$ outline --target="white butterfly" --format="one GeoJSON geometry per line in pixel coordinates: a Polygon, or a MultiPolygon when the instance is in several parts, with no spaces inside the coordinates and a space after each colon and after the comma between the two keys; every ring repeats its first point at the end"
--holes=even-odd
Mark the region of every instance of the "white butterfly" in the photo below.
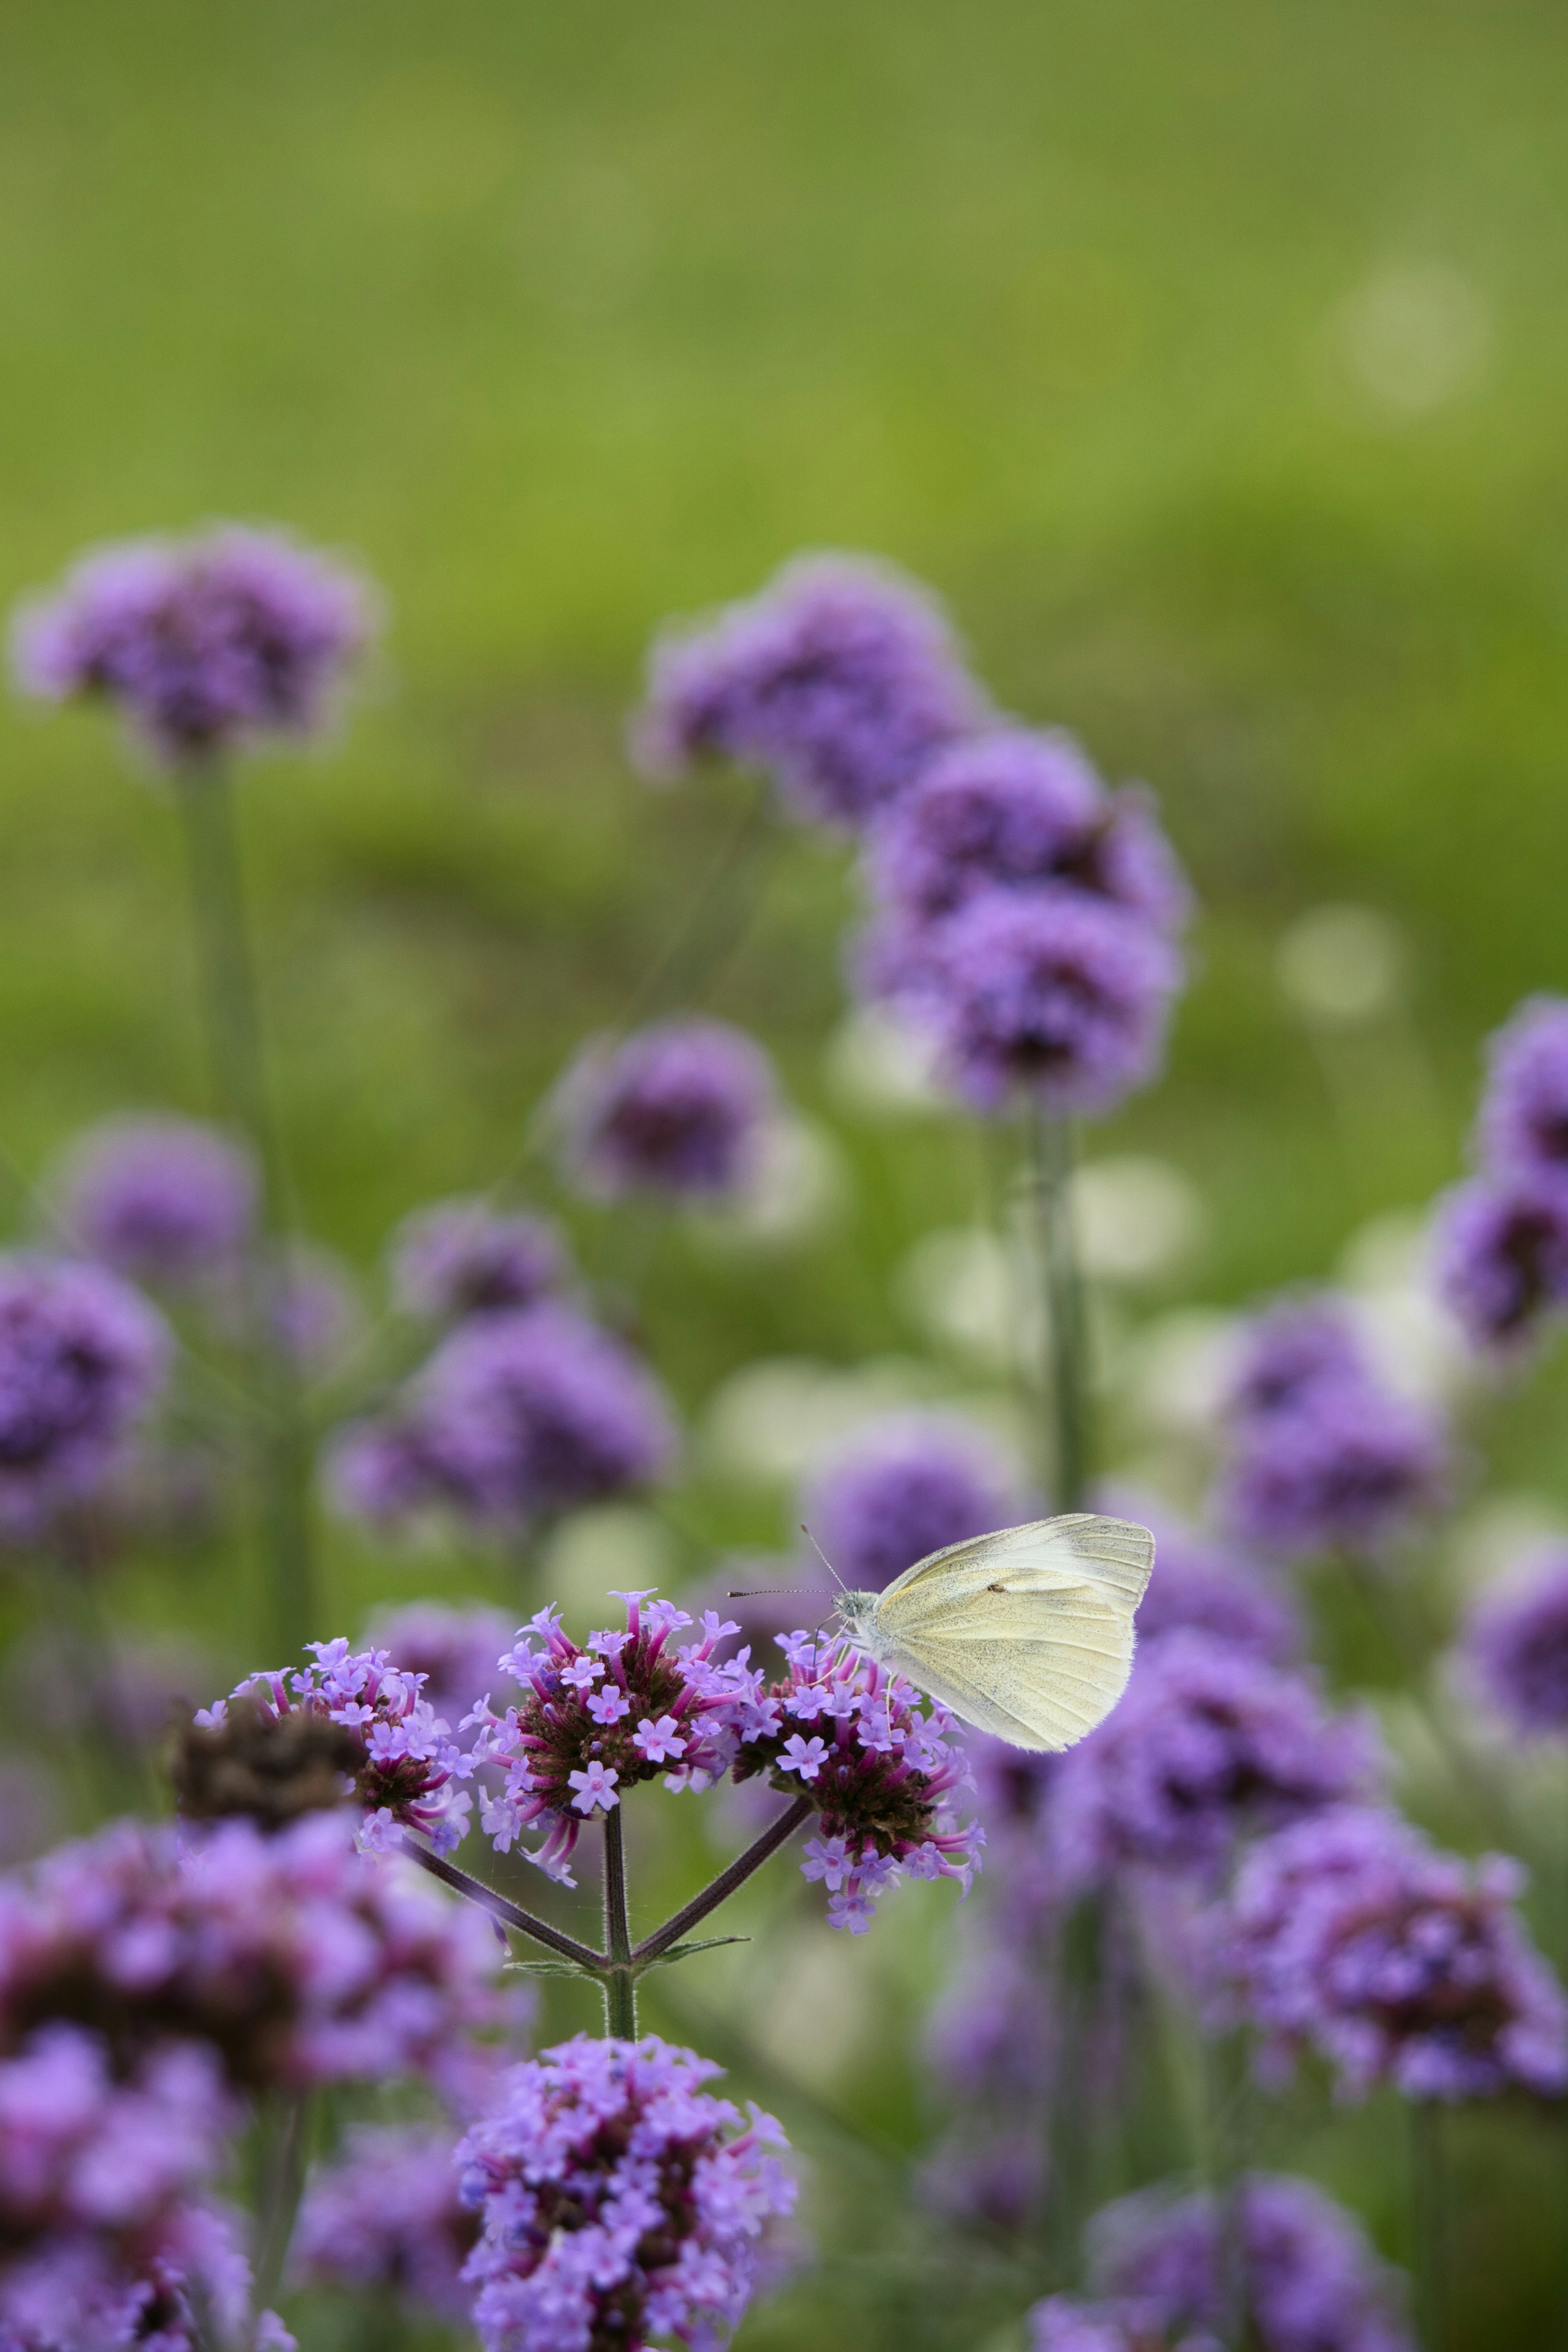
{"type": "Polygon", "coordinates": [[[1142,1526],[1099,1515],[1072,1513],[950,1545],[913,1565],[881,1592],[846,1591],[837,1610],[850,1641],[972,1725],[1019,1748],[1059,1751],[1077,1742],[1105,1717],[1127,1686],[1134,1648],[1134,1615],[1153,1566],[1154,1537],[1142,1526]]]}

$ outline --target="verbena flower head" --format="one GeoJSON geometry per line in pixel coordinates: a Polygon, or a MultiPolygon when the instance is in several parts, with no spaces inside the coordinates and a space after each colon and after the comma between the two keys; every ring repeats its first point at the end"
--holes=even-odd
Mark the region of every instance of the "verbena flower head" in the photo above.
{"type": "Polygon", "coordinates": [[[655,1023],[617,1042],[590,1041],[560,1084],[556,1102],[567,1171],[586,1192],[606,1200],[645,1191],[701,1203],[742,1192],[753,1172],[763,1135],[776,1105],[776,1091],[771,1063],[755,1041],[726,1022],[688,1015],[655,1023]]]}
{"type": "Polygon", "coordinates": [[[443,1341],[402,1403],[384,1419],[346,1433],[336,1450],[332,1472],[338,1496],[349,1509],[384,1523],[444,1507],[483,1527],[508,1528],[589,1502],[604,1500],[661,1477],[676,1454],[677,1433],[663,1391],[629,1346],[567,1307],[547,1305],[471,1318],[443,1341]]]}
{"type": "Polygon", "coordinates": [[[1245,1859],[1216,1928],[1217,1968],[1240,1991],[1247,2014],[1263,2038],[1259,2058],[1266,2073],[1281,2076],[1302,2050],[1315,2049],[1332,2067],[1340,2096],[1356,2100],[1384,2081],[1409,2098],[1453,2101],[1496,2095],[1513,2084],[1552,2097],[1568,2088],[1568,2003],[1551,1969],[1531,1944],[1514,1908],[1525,1875],[1517,1863],[1494,1854],[1473,1864],[1439,1852],[1399,1817],[1368,1807],[1328,1811],[1262,1843],[1245,1859]]]}
{"type": "Polygon", "coordinates": [[[1308,1294],[1285,1299],[1256,1315],[1246,1328],[1226,1402],[1226,1412],[1233,1421],[1247,1423],[1305,1407],[1322,1391],[1368,1383],[1373,1377],[1363,1342],[1347,1306],[1331,1296],[1308,1294]]]}
{"type": "Polygon", "coordinates": [[[375,614],[365,586],[343,569],[272,532],[226,528],[185,541],[134,540],[104,550],[80,562],[54,595],[24,606],[15,626],[13,657],[23,689],[54,702],[90,695],[114,703],[161,762],[175,767],[192,765],[268,734],[306,735],[321,727],[343,677],[372,635],[375,614]]]}
{"type": "Polygon", "coordinates": [[[1488,1045],[1489,1075],[1478,1120],[1478,1143],[1483,1168],[1504,1179],[1568,1188],[1568,1000],[1541,994],[1526,1000],[1488,1045]]]}
{"type": "Polygon", "coordinates": [[[920,1878],[954,1877],[967,1889],[978,1866],[985,1834],[977,1822],[957,1820],[957,1793],[970,1784],[965,1758],[952,1741],[953,1720],[936,1704],[924,1713],[919,1692],[846,1642],[799,1632],[779,1638],[789,1672],[772,1684],[742,1655],[733,1671],[740,1687],[731,1705],[739,1746],[731,1769],[737,1782],[763,1774],[780,1795],[810,1797],[818,1813],[817,1833],[806,1842],[802,1874],[828,1891],[827,1923],[858,1934],[868,1928],[878,1899],[905,1873],[920,1878]]]}
{"type": "Polygon", "coordinates": [[[117,2080],[171,2042],[216,2053],[226,2082],[242,2091],[417,2074],[454,2089],[472,2082],[478,2063],[470,2035],[507,2013],[493,1983],[499,1953],[490,1924],[472,1907],[450,1904],[422,1874],[355,1853],[352,1822],[342,1813],[312,1812],[272,1836],[245,1820],[222,1821],[196,1837],[168,1828],[118,1822],[0,1880],[0,2053],[16,2050],[46,2022],[89,2021],[107,2046],[117,2080]]]}
{"type": "Polygon", "coordinates": [[[340,2154],[311,2173],[301,2201],[289,2259],[296,2286],[337,2286],[360,2294],[394,2293],[456,2324],[467,2321],[472,2298],[460,2275],[479,2235],[479,2216],[460,2200],[453,2131],[431,2125],[360,2126],[351,2127],[340,2154]]]}
{"type": "Polygon", "coordinates": [[[169,1116],[124,1117],[106,1120],[77,1139],[65,1161],[59,1191],[59,1216],[72,1246],[134,1280],[179,1288],[233,1269],[255,1233],[259,1186],[252,1156],[243,1146],[204,1122],[169,1116]]]}
{"type": "Polygon", "coordinates": [[[478,1602],[459,1606],[420,1601],[375,1614],[367,1629],[367,1640],[386,1654],[402,1675],[422,1677],[422,1696],[447,1723],[458,1727],[499,1682],[500,1657],[514,1641],[512,1620],[501,1611],[478,1602]]]}
{"type": "Polygon", "coordinates": [[[1163,2343],[1225,2340],[1229,2303],[1228,2254],[1243,2284],[1248,2335],[1260,2352],[1415,2352],[1394,2277],[1376,2257],[1359,2222],[1313,2184],[1286,2176],[1251,2175],[1241,2184],[1237,2200],[1235,2243],[1227,2247],[1227,2217],[1220,2201],[1207,2193],[1174,2198],[1159,2190],[1141,2192],[1104,2209],[1090,2225],[1092,2264],[1098,2283],[1114,2297],[1159,2315],[1163,2343]]]}
{"type": "Polygon", "coordinates": [[[1559,1545],[1545,1549],[1522,1563],[1508,1578],[1480,1596],[1470,1610],[1461,1636],[1460,1659],[1489,1704],[1517,1732],[1525,1737],[1568,1737],[1568,1548],[1559,1545]]]}
{"type": "Polygon", "coordinates": [[[1438,1292],[1475,1348],[1498,1357],[1515,1355],[1536,1337],[1545,1316],[1568,1305],[1568,1183],[1502,1182],[1484,1175],[1452,1189],[1440,1202],[1434,1236],[1435,1276],[1438,1292]]]}
{"type": "Polygon", "coordinates": [[[1016,1475],[982,1429],[954,1414],[909,1412],[887,1416],[860,1429],[815,1473],[801,1494],[799,1515],[845,1583],[855,1590],[880,1590],[913,1563],[949,1544],[1016,1523],[1025,1515],[1016,1475]]]}
{"type": "Polygon", "coordinates": [[[136,2230],[66,2230],[12,2250],[0,2263],[0,2334],[12,2352],[110,2352],[133,2345],[150,2352],[295,2352],[295,2342],[273,2312],[252,2312],[250,2267],[241,2248],[236,2217],[187,2199],[136,2230]]]}
{"type": "Polygon", "coordinates": [[[472,1764],[422,1693],[425,1675],[398,1670],[384,1649],[355,1653],[343,1638],[310,1644],[317,1663],[299,1672],[262,1671],[248,1676],[227,1699],[197,1712],[182,1740],[175,1765],[175,1787],[184,1818],[207,1821],[239,1814],[272,1828],[306,1811],[352,1801],[364,1813],[359,1839],[367,1851],[395,1851],[399,1826],[422,1830],[438,1853],[451,1851],[466,1832],[472,1799],[455,1783],[470,1776],[472,1764]]]}
{"type": "Polygon", "coordinates": [[[1280,1579],[1219,1539],[1184,1524],[1142,1493],[1115,1492],[1102,1497],[1097,1507],[1151,1527],[1156,1536],[1154,1567],[1137,1613],[1136,1627],[1141,1654],[1168,1634],[1185,1631],[1208,1635],[1283,1667],[1299,1663],[1305,1650],[1305,1633],[1299,1607],[1280,1579]]]}
{"type": "Polygon", "coordinates": [[[935,757],[907,793],[896,799],[872,833],[868,860],[870,885],[877,899],[920,922],[945,916],[986,887],[1023,889],[1061,885],[1106,900],[1169,930],[1179,927],[1189,909],[1189,891],[1147,795],[1134,790],[1109,794],[1079,744],[1068,737],[1011,726],[959,742],[935,757]]]}
{"type": "Polygon", "coordinates": [[[633,751],[645,772],[657,780],[679,776],[700,756],[715,754],[770,772],[793,814],[855,828],[907,786],[933,751],[982,723],[984,709],[940,611],[929,593],[889,567],[839,556],[802,560],[789,565],[755,598],[732,605],[706,625],[659,636],[650,656],[647,698],[633,728],[633,751]]]}
{"type": "Polygon", "coordinates": [[[494,1211],[482,1198],[455,1198],[423,1208],[404,1220],[394,1237],[391,1256],[392,1287],[396,1303],[406,1312],[435,1320],[458,1322],[470,1316],[531,1307],[563,1286],[567,1272],[567,1253],[553,1222],[532,1213],[494,1211]]]}
{"type": "Polygon", "coordinates": [[[1242,1835],[1294,1820],[1368,1789],[1375,1775],[1375,1748],[1368,1727],[1358,1718],[1329,1716],[1313,1684],[1217,1639],[1193,1632],[1173,1632],[1139,1656],[1126,1695],[1108,1720],[1064,1758],[1053,1791],[1052,1826],[1063,1871],[1074,1885],[1094,1884],[1128,1864],[1208,1879],[1224,1868],[1242,1835]]]}
{"type": "Polygon", "coordinates": [[[521,1852],[563,1883],[573,1884],[570,1861],[583,1826],[596,1813],[613,1811],[631,1787],[659,1777],[674,1788],[705,1788],[723,1775],[736,1751],[735,1705],[751,1687],[742,1661],[716,1665],[714,1654],[737,1628],[709,1611],[697,1641],[678,1644],[671,1637],[693,1625],[689,1614],[646,1591],[625,1594],[626,1626],[593,1633],[581,1647],[563,1633],[554,1608],[539,1612],[499,1664],[523,1690],[523,1698],[501,1716],[480,1705],[475,1758],[504,1768],[504,1784],[499,1795],[481,1788],[479,1802],[483,1828],[503,1853],[528,1830],[542,1831],[542,1845],[521,1852]]]}
{"type": "Polygon", "coordinates": [[[1201,2337],[1174,2346],[1162,2325],[1159,2310],[1146,2304],[1089,2302],[1074,2295],[1053,2295],[1034,2306],[1028,2314],[1029,2352],[1216,2352],[1212,2340],[1201,2337]]]}
{"type": "Polygon", "coordinates": [[[0,1255],[0,1532],[20,1538],[37,1533],[57,1510],[89,1500],[124,1462],[134,1427],[154,1401],[165,1378],[172,1345],[163,1319],[135,1290],[104,1267],[68,1260],[9,1253],[0,1255]]]}
{"type": "Polygon", "coordinates": [[[873,994],[887,994],[933,1037],[943,1079],[976,1109],[995,1113],[1030,1097],[1055,1113],[1104,1113],[1156,1076],[1169,1008],[1182,974],[1178,950],[1153,925],[1079,892],[1059,887],[1026,894],[993,887],[976,894],[950,919],[915,933],[894,923],[873,934],[862,974],[873,994]]]}
{"type": "Polygon", "coordinates": [[[650,2036],[637,2042],[578,2038],[509,2072],[496,2111],[471,2128],[458,2150],[464,2200],[479,2213],[483,2233],[464,2273],[477,2290],[473,2320],[489,2352],[585,2352],[613,2344],[633,2352],[671,2337],[689,2347],[718,2347],[739,2322],[752,2295],[758,2239],[768,2218],[790,2211],[795,2189],[773,2150],[785,2146],[777,2124],[753,2107],[749,2120],[702,2087],[721,2070],[650,2036]]]}

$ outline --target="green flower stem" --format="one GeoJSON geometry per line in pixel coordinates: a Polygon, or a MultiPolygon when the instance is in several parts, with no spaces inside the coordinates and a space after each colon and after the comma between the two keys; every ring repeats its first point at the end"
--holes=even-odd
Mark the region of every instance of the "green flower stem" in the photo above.
{"type": "Polygon", "coordinates": [[[1452,2226],[1444,2108],[1439,2101],[1420,2099],[1408,2101],[1415,2315],[1421,2352],[1447,2352],[1452,2339],[1449,2322],[1452,2277],[1448,2241],[1452,2226]]]}
{"type": "Polygon", "coordinates": [[[484,1882],[470,1875],[404,1832],[401,1848],[409,1858],[457,1893],[484,1909],[504,1926],[532,1939],[563,1958],[596,1976],[605,1967],[606,1956],[582,1943],[521,1907],[484,1882]]]}
{"type": "Polygon", "coordinates": [[[255,1406],[259,1427],[264,1520],[270,1587],[271,1643],[279,1660],[288,1659],[316,1630],[315,1584],[309,1507],[310,1444],[294,1365],[272,1310],[279,1269],[268,1245],[288,1232],[289,1197],[287,1172],[267,1083],[258,996],[230,775],[216,760],[184,774],[175,787],[184,834],[192,908],[216,1091],[225,1115],[252,1139],[260,1164],[264,1189],[263,1236],[245,1267],[245,1306],[255,1406]]]}
{"type": "Polygon", "coordinates": [[[1082,1510],[1090,1475],[1088,1338],[1070,1200],[1075,1144],[1069,1121],[1046,1113],[1031,1102],[1026,1112],[1025,1146],[1026,1178],[1036,1229],[1047,1333],[1051,1397],[1052,1483],[1057,1511],[1066,1513],[1082,1510]]]}
{"type": "Polygon", "coordinates": [[[628,1922],[622,1807],[618,1803],[605,1811],[603,1825],[604,1885],[603,1891],[607,1965],[603,1975],[606,2035],[633,2042],[637,2037],[636,1972],[633,1968],[628,1922]]]}
{"type": "Polygon", "coordinates": [[[304,2184],[312,2118],[312,2094],[306,2089],[275,2096],[262,2111],[260,2179],[256,2217],[253,2266],[257,2311],[272,2307],[278,2298],[304,2184]]]}
{"type": "Polygon", "coordinates": [[[671,1918],[635,1948],[630,1956],[633,1961],[643,1965],[658,1958],[716,1908],[784,1843],[816,1810],[811,1797],[804,1795],[795,1800],[734,1862],[718,1875],[671,1918]]]}

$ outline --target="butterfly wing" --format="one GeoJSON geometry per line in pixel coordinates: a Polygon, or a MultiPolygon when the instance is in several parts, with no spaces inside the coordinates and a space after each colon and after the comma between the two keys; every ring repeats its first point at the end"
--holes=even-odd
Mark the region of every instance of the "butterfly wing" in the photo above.
{"type": "Polygon", "coordinates": [[[1097,1515],[1080,1514],[1043,1520],[946,1548],[907,1571],[883,1594],[875,1622],[879,1647],[888,1663],[966,1720],[1016,1746],[1042,1749],[1064,1749],[1094,1727],[1121,1696],[1131,1667],[1134,1617],[1153,1562],[1153,1537],[1145,1528],[1097,1515]]]}

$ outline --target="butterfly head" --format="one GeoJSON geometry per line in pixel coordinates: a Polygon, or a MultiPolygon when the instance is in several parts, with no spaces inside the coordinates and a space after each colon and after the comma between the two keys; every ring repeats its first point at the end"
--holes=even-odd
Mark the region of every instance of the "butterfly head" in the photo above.
{"type": "Polygon", "coordinates": [[[875,1632],[875,1620],[882,1596],[878,1591],[853,1591],[846,1590],[841,1594],[837,1605],[836,1613],[844,1634],[853,1643],[871,1654],[876,1654],[879,1647],[875,1632]]]}

